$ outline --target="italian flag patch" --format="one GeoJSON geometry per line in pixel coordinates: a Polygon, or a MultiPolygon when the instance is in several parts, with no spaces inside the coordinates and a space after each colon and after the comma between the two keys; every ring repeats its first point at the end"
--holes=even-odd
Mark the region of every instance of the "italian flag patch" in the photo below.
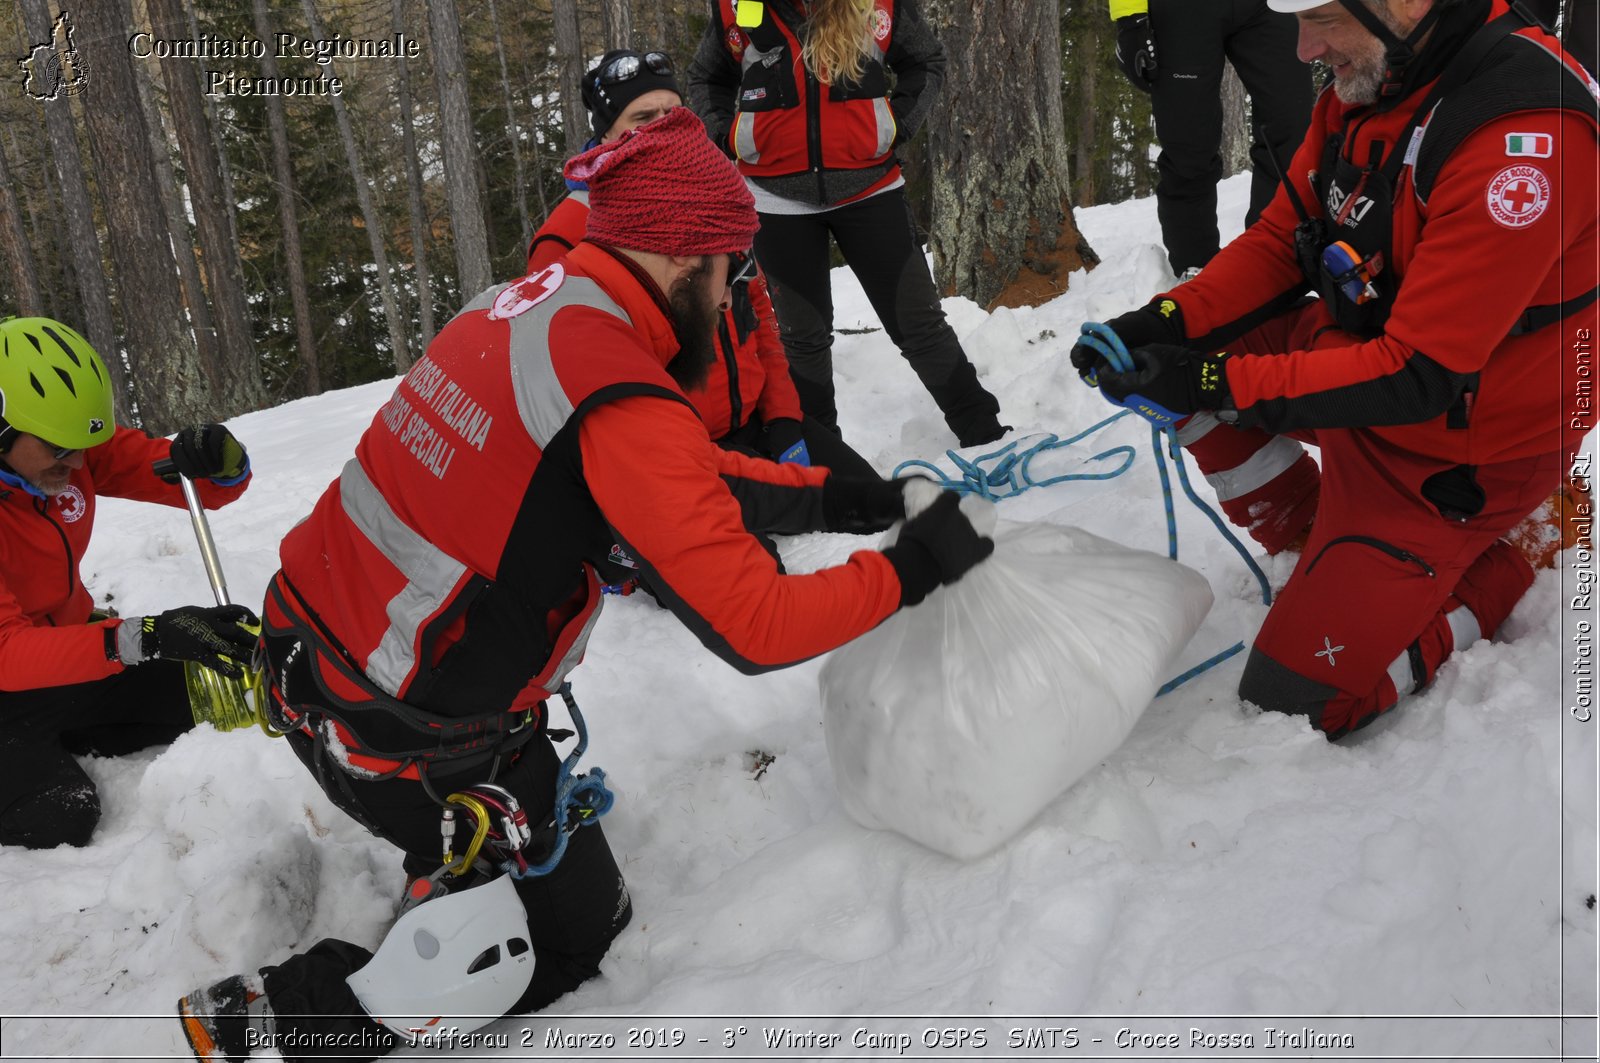
{"type": "Polygon", "coordinates": [[[1553,152],[1553,136],[1545,133],[1511,133],[1506,135],[1506,155],[1510,157],[1526,157],[1549,158],[1553,152]]]}

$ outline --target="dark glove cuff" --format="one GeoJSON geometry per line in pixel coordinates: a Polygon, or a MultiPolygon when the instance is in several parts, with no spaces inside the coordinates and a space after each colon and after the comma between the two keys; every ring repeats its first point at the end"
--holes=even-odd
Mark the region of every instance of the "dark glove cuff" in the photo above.
{"type": "MultiPolygon", "coordinates": [[[[1180,345],[1186,345],[1187,335],[1181,306],[1168,294],[1162,294],[1154,298],[1136,313],[1147,316],[1155,331],[1165,333],[1160,339],[1148,340],[1144,342],[1169,342],[1180,345]]],[[[1130,347],[1142,345],[1130,343],[1130,347]]]]}
{"type": "Polygon", "coordinates": [[[919,541],[912,539],[904,539],[886,548],[882,552],[894,568],[901,584],[901,607],[914,606],[923,601],[942,581],[940,566],[931,551],[919,541]]]}

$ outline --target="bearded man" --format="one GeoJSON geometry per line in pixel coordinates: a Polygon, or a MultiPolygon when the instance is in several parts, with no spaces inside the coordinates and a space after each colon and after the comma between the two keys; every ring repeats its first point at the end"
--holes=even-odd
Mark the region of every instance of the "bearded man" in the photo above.
{"type": "Polygon", "coordinates": [[[599,825],[573,829],[555,802],[565,772],[547,734],[545,704],[581,659],[602,600],[601,585],[630,570],[714,653],[748,674],[789,666],[838,647],[962,574],[993,550],[947,495],[905,524],[895,545],[807,575],[784,575],[746,526],[788,531],[884,529],[905,513],[900,485],[750,457],[715,446],[683,390],[700,380],[713,356],[714,322],[729,302],[730,257],[748,250],[758,224],[752,196],[691,111],[681,108],[569,160],[566,175],[590,186],[586,239],[549,267],[482,293],[443,329],[359,442],[353,461],[284,542],[262,621],[274,710],[290,743],[338,806],[401,849],[422,893],[376,953],[332,939],[254,975],[230,977],[179,1002],[185,1033],[199,1060],[246,1059],[254,1048],[278,1048],[286,1059],[375,1056],[395,1047],[394,1032],[470,1031],[501,1014],[540,1009],[590,977],[631,914],[630,896],[599,825]],[[477,802],[478,829],[497,831],[498,861],[462,859],[460,878],[440,852],[443,814],[465,818],[477,802]]]}
{"type": "Polygon", "coordinates": [[[1594,83],[1551,35],[1500,0],[1269,0],[1269,7],[1298,16],[1298,57],[1327,64],[1333,75],[1279,193],[1256,224],[1222,250],[1197,278],[1108,323],[1088,323],[1071,360],[1104,397],[1176,432],[1217,492],[1224,511],[1270,553],[1303,545],[1298,564],[1259,632],[1240,684],[1241,697],[1265,709],[1302,715],[1331,738],[1360,728],[1430,681],[1448,654],[1494,633],[1534,580],[1530,559],[1505,537],[1558,490],[1593,416],[1587,381],[1574,359],[1589,358],[1597,323],[1596,110],[1594,83]],[[1113,336],[1131,352],[1132,369],[1112,364],[1113,336]],[[1321,470],[1301,444],[1320,447],[1321,470]]]}

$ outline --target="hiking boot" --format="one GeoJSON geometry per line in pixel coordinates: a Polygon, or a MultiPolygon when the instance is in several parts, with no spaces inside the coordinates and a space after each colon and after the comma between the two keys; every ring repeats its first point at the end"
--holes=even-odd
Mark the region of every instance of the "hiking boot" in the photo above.
{"type": "Polygon", "coordinates": [[[186,995],[178,1001],[177,1011],[185,1035],[196,1060],[202,1063],[242,1063],[250,1058],[254,1047],[271,1048],[272,1036],[271,1010],[266,1000],[263,983],[259,976],[234,975],[186,995]]]}
{"type": "Polygon", "coordinates": [[[1505,538],[1512,543],[1535,570],[1554,568],[1559,552],[1575,545],[1580,537],[1586,536],[1591,526],[1588,515],[1592,513],[1590,494],[1586,488],[1569,478],[1564,478],[1553,494],[1509,532],[1505,538]]]}

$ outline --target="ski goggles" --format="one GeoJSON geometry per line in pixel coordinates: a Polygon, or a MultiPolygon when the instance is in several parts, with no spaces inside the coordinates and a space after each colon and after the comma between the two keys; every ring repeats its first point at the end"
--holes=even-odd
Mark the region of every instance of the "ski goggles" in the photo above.
{"type": "Polygon", "coordinates": [[[629,81],[638,76],[642,68],[657,76],[668,77],[673,76],[674,70],[671,58],[663,52],[653,51],[642,55],[634,54],[619,56],[601,70],[597,77],[597,83],[601,85],[613,85],[629,81]]]}
{"type": "Polygon", "coordinates": [[[732,286],[736,284],[747,282],[753,278],[756,270],[756,263],[752,252],[729,252],[730,260],[728,286],[732,286]]]}

